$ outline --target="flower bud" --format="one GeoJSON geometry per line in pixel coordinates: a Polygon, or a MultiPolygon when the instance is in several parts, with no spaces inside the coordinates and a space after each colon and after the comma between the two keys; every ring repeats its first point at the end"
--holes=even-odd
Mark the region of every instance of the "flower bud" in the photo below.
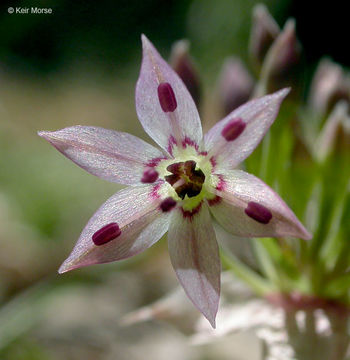
{"type": "Polygon", "coordinates": [[[279,35],[270,48],[266,56],[262,67],[261,78],[265,93],[269,93],[284,87],[291,86],[295,87],[296,83],[298,68],[301,52],[301,47],[296,37],[295,28],[295,21],[291,19],[287,21],[283,30],[279,35]]]}
{"type": "Polygon", "coordinates": [[[218,83],[219,100],[224,116],[228,114],[239,106],[248,101],[252,94],[254,85],[254,82],[251,76],[241,61],[237,58],[231,57],[226,60],[222,68],[218,83]]]}
{"type": "Polygon", "coordinates": [[[319,135],[315,144],[315,155],[317,159],[322,163],[331,153],[337,149],[347,148],[346,152],[350,150],[350,125],[349,104],[345,101],[341,99],[335,106],[325,123],[319,135]]]}
{"type": "Polygon", "coordinates": [[[198,74],[196,70],[192,59],[189,54],[189,42],[186,40],[181,40],[174,43],[172,47],[170,58],[170,62],[173,68],[182,80],[186,86],[196,104],[197,108],[199,107],[200,103],[200,83],[198,74]]]}
{"type": "Polygon", "coordinates": [[[274,41],[277,37],[280,32],[279,27],[269,12],[265,5],[259,4],[254,7],[252,17],[252,26],[250,35],[249,46],[249,52],[253,62],[256,67],[260,69],[265,57],[267,52],[274,41]]]}
{"type": "Polygon", "coordinates": [[[322,116],[330,113],[334,107],[336,103],[343,99],[349,103],[350,101],[350,79],[344,72],[341,66],[328,59],[323,59],[318,66],[312,81],[309,99],[309,107],[318,114],[322,116]]]}

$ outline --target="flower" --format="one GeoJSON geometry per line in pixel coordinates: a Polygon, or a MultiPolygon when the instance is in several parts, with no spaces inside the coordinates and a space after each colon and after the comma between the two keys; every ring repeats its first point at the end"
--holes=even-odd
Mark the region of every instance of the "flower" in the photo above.
{"type": "Polygon", "coordinates": [[[301,54],[301,46],[296,36],[295,23],[295,19],[289,19],[286,23],[281,33],[277,37],[270,47],[263,62],[260,75],[260,82],[261,92],[268,91],[274,91],[287,84],[295,84],[295,86],[299,86],[298,77],[298,72],[301,54]]]}
{"type": "Polygon", "coordinates": [[[310,93],[308,101],[311,110],[322,116],[329,115],[332,111],[337,103],[342,100],[349,104],[350,100],[350,77],[339,64],[335,63],[329,59],[325,58],[319,62],[310,87],[310,93]]]}
{"type": "Polygon", "coordinates": [[[201,101],[201,86],[199,76],[193,60],[189,53],[190,43],[186,40],[179,40],[172,45],[170,57],[170,63],[172,67],[179,76],[186,86],[192,97],[198,109],[201,101]]]}
{"type": "Polygon", "coordinates": [[[224,115],[226,115],[230,113],[239,106],[246,102],[252,95],[254,88],[254,81],[245,66],[238,57],[228,57],[224,63],[219,77],[218,86],[219,98],[224,115]]]}
{"type": "Polygon", "coordinates": [[[308,239],[310,235],[293,213],[276,193],[256,177],[241,170],[234,170],[257,146],[275,119],[280,105],[289,90],[284,89],[272,94],[249,102],[237,109],[215,125],[203,138],[200,119],[194,103],[185,86],[178,76],[161,57],[147,38],[142,35],[143,49],[143,61],[136,89],[136,108],[139,119],[144,129],[160,145],[160,150],[129,134],[96,127],[75,126],[52,132],[44,131],[38,133],[75,163],[92,174],[113,182],[130,185],[113,196],[94,214],[84,229],[73,251],[59,269],[60,273],[84,266],[124,259],[140,253],[155,243],[167,232],[170,257],[178,278],[188,297],[214,327],[220,292],[220,262],[218,246],[211,220],[213,216],[227,231],[239,236],[261,237],[270,236],[292,236],[308,239]]]}
{"type": "Polygon", "coordinates": [[[253,8],[252,19],[252,26],[250,34],[249,45],[249,50],[250,56],[258,69],[263,65],[264,59],[269,49],[273,43],[280,33],[280,29],[278,25],[264,4],[258,4],[253,8]]]}

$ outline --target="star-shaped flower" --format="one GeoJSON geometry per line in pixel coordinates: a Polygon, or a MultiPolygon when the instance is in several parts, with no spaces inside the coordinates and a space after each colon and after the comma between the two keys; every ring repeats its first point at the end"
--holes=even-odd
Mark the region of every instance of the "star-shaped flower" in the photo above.
{"type": "Polygon", "coordinates": [[[289,90],[285,89],[249,102],[234,111],[218,123],[203,137],[200,119],[195,105],[184,84],[164,60],[146,37],[142,35],[143,49],[143,61],[136,89],[136,111],[142,126],[162,149],[158,149],[132,135],[96,127],[75,126],[52,132],[44,131],[39,133],[63,154],[90,173],[112,182],[130,185],[113,196],[94,214],[83,231],[73,251],[59,269],[60,273],[84,266],[124,259],[140,253],[155,243],[167,232],[170,257],[178,278],[189,298],[214,327],[220,292],[220,261],[218,247],[212,223],[212,216],[227,230],[235,235],[245,237],[277,237],[290,236],[308,239],[310,235],[293,213],[276,193],[256,177],[241,170],[234,170],[257,146],[275,119],[280,105],[289,90]]]}

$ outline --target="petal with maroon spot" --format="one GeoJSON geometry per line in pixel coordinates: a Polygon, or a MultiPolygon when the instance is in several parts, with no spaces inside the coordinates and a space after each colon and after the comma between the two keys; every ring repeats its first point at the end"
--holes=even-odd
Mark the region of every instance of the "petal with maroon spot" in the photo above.
{"type": "Polygon", "coordinates": [[[216,192],[217,195],[221,197],[222,201],[213,202],[210,210],[218,222],[228,231],[234,235],[244,237],[283,237],[287,236],[305,239],[310,239],[311,235],[304,227],[277,193],[256,177],[241,170],[228,170],[220,174],[223,183],[222,190],[216,192]]]}
{"type": "Polygon", "coordinates": [[[281,103],[289,92],[289,89],[284,89],[269,95],[252,100],[236,109],[222,120],[212,127],[204,137],[204,147],[215,158],[218,168],[225,169],[233,169],[250,155],[260,142],[276,118],[281,103]]]}
{"type": "Polygon", "coordinates": [[[202,138],[202,131],[201,124],[198,112],[193,100],[186,87],[182,81],[172,68],[167,64],[144,34],[142,37],[143,51],[143,56],[140,74],[136,88],[136,108],[139,119],[144,129],[161,147],[171,153],[170,144],[172,147],[175,141],[179,146],[184,142],[186,138],[198,146],[202,138]]]}
{"type": "Polygon", "coordinates": [[[170,214],[161,212],[159,208],[159,201],[152,196],[153,186],[149,185],[144,185],[136,187],[131,187],[121,190],[109,199],[100,208],[92,217],[84,229],[79,239],[72,252],[59,269],[60,273],[67,272],[73,269],[94,264],[110,262],[127,258],[135,255],[143,251],[148,248],[160,239],[168,230],[170,214]],[[117,223],[121,233],[118,237],[104,244],[97,246],[94,244],[93,237],[98,231],[110,223],[117,223]]]}

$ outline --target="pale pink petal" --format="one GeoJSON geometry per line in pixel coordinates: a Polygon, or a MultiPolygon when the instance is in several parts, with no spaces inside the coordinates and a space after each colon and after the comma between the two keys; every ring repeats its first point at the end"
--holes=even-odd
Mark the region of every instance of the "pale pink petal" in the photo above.
{"type": "Polygon", "coordinates": [[[174,212],[169,229],[168,238],[169,251],[172,264],[176,272],[178,278],[188,296],[194,304],[210,322],[213,327],[215,327],[215,319],[218,307],[220,288],[220,262],[217,243],[209,212],[205,203],[198,212],[191,216],[185,215],[181,209],[174,212]]]}
{"type": "Polygon", "coordinates": [[[241,162],[248,157],[260,142],[275,119],[282,101],[290,91],[286,88],[275,93],[256,99],[252,100],[236,109],[222,120],[212,127],[204,137],[205,149],[209,151],[214,157],[218,168],[229,169],[235,168],[241,162]]]}
{"type": "Polygon", "coordinates": [[[285,203],[274,191],[263,182],[254,176],[243,171],[239,170],[227,171],[220,175],[222,180],[221,190],[217,190],[217,195],[221,196],[221,200],[213,201],[210,209],[216,219],[226,230],[235,235],[243,237],[283,237],[288,236],[306,239],[310,239],[311,235],[304,227],[285,203]]]}
{"type": "Polygon", "coordinates": [[[148,39],[143,34],[142,38],[143,48],[143,55],[142,66],[136,88],[136,108],[139,119],[144,129],[159,145],[170,153],[175,140],[179,145],[191,143],[198,145],[202,138],[202,131],[201,124],[198,112],[193,100],[186,87],[182,81],[172,68],[166,63],[148,39]],[[165,83],[169,84],[174,93],[175,99],[171,97],[171,106],[166,111],[162,108],[158,94],[158,86],[165,83]]]}
{"type": "Polygon", "coordinates": [[[100,263],[106,263],[127,258],[137,254],[145,250],[159,240],[168,230],[170,213],[164,213],[159,210],[159,201],[153,198],[153,185],[144,185],[136,187],[129,187],[120,191],[110,198],[92,217],[84,229],[75,247],[70,255],[58,271],[61,273],[84,266],[100,263]],[[120,235],[114,239],[100,246],[96,246],[92,239],[94,234],[107,225],[112,223],[117,223],[120,229],[120,235]]]}
{"type": "Polygon", "coordinates": [[[130,134],[115,131],[97,127],[79,126],[74,126],[55,131],[42,131],[37,133],[48,141],[63,154],[75,163],[90,173],[106,180],[127,185],[131,185],[140,184],[144,172],[148,169],[147,164],[151,163],[153,159],[164,157],[162,152],[140,139],[130,134]]]}

